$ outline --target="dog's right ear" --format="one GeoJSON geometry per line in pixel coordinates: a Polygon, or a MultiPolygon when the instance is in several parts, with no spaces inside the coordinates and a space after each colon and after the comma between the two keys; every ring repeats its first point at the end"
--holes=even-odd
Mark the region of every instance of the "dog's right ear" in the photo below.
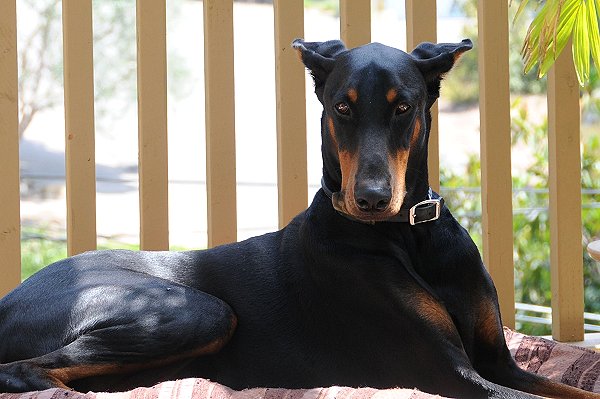
{"type": "Polygon", "coordinates": [[[322,103],[322,95],[325,82],[329,74],[332,70],[334,66],[336,58],[347,50],[344,44],[339,40],[334,40],[323,42],[306,42],[301,39],[297,39],[292,42],[292,47],[297,50],[301,59],[305,66],[310,72],[313,78],[315,85],[315,91],[319,99],[322,103]]]}

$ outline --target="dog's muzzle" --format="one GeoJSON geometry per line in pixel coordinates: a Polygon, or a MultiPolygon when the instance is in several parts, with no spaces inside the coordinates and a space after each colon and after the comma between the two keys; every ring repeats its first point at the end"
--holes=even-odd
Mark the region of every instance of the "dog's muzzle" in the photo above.
{"type": "MultiPolygon", "coordinates": [[[[444,199],[438,195],[429,187],[428,194],[428,198],[416,204],[409,208],[401,208],[397,214],[389,218],[381,222],[395,222],[408,223],[412,225],[434,221],[439,219],[444,203],[444,199]]],[[[341,192],[333,192],[330,188],[329,190],[322,177],[321,182],[321,186],[325,194],[332,200],[332,204],[335,210],[343,216],[353,221],[369,224],[375,224],[375,221],[367,221],[358,219],[347,212],[341,192]]]]}

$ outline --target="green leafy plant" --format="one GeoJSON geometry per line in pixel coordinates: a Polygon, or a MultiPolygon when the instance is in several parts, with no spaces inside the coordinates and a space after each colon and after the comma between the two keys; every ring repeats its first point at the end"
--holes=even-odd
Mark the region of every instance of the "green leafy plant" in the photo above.
{"type": "MultiPolygon", "coordinates": [[[[54,226],[41,226],[36,227],[28,226],[23,226],[21,233],[21,279],[24,280],[46,266],[67,257],[67,244],[64,230],[58,229],[54,226]]],[[[98,247],[99,250],[116,249],[139,250],[139,245],[122,242],[110,237],[99,238],[98,247]]],[[[172,251],[180,251],[189,250],[189,248],[174,245],[169,248],[172,251]]]]}
{"type": "MultiPolygon", "coordinates": [[[[526,72],[530,71],[534,66],[538,65],[538,76],[544,76],[548,71],[572,37],[573,60],[579,81],[582,86],[590,79],[591,58],[595,64],[596,68],[600,67],[600,34],[598,22],[600,7],[600,0],[546,0],[542,5],[529,27],[522,49],[526,72]]],[[[521,0],[515,19],[519,17],[529,2],[529,0],[521,0]]]]}
{"type": "Polygon", "coordinates": [[[48,228],[38,227],[23,227],[21,233],[22,237],[21,242],[21,279],[24,280],[45,266],[67,256],[67,248],[66,241],[62,239],[51,237],[48,233],[48,228]]]}

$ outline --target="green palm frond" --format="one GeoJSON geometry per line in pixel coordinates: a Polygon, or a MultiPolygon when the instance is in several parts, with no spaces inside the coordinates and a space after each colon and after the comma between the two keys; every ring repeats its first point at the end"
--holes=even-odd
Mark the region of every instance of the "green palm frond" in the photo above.
{"type": "MultiPolygon", "coordinates": [[[[598,26],[600,0],[546,0],[541,7],[529,27],[522,49],[526,73],[537,65],[539,78],[544,76],[553,64],[555,60],[572,37],[573,59],[579,82],[582,85],[590,79],[591,58],[598,69],[600,65],[600,32],[598,26]]],[[[519,17],[522,13],[529,0],[522,0],[516,13],[515,19],[519,17]]]]}

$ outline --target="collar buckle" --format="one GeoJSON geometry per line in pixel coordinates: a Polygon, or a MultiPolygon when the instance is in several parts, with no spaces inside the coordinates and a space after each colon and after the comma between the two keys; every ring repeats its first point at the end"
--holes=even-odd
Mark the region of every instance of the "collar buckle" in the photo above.
{"type": "Polygon", "coordinates": [[[409,220],[410,225],[414,225],[426,222],[434,221],[440,218],[441,210],[441,197],[436,199],[429,199],[419,202],[409,209],[409,220]]]}

